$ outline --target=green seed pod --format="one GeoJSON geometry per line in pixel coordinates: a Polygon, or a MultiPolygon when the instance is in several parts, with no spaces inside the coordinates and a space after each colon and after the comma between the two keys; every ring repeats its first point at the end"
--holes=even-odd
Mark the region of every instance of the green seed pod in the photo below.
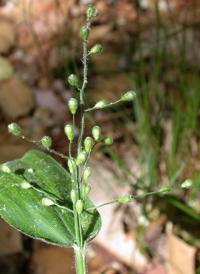
{"type": "Polygon", "coordinates": [[[74,86],[78,88],[79,87],[78,83],[78,79],[76,75],[72,74],[68,77],[68,82],[73,86],[74,86]]]}
{"type": "Polygon", "coordinates": [[[70,142],[71,141],[73,140],[73,130],[71,125],[66,125],[64,129],[65,133],[67,136],[70,142]]]}
{"type": "Polygon", "coordinates": [[[135,99],[136,95],[136,93],[132,91],[127,92],[125,95],[124,95],[121,97],[121,101],[133,101],[135,99]]]}
{"type": "Polygon", "coordinates": [[[89,52],[88,55],[97,54],[102,52],[102,46],[99,44],[97,44],[93,47],[92,48],[89,52]]]}
{"type": "Polygon", "coordinates": [[[194,180],[190,179],[185,180],[181,185],[181,188],[185,188],[188,189],[194,186],[195,183],[194,180]]]}
{"type": "Polygon", "coordinates": [[[70,194],[71,198],[71,199],[73,203],[74,205],[76,201],[76,193],[74,189],[73,188],[70,194]]]}
{"type": "Polygon", "coordinates": [[[94,126],[92,129],[92,134],[96,142],[99,138],[100,136],[100,134],[101,132],[99,127],[98,126],[94,126]]]}
{"type": "Polygon", "coordinates": [[[126,195],[126,196],[121,197],[123,198],[118,199],[119,202],[126,203],[132,202],[132,199],[130,195],[126,195]]]}
{"type": "Polygon", "coordinates": [[[84,41],[86,42],[89,36],[90,30],[90,29],[85,26],[83,28],[82,26],[81,33],[84,41]]]}
{"type": "Polygon", "coordinates": [[[69,105],[70,110],[73,115],[75,114],[78,106],[77,100],[73,98],[72,97],[69,101],[68,105],[69,105]]]}
{"type": "Polygon", "coordinates": [[[70,173],[73,174],[74,172],[74,161],[71,159],[68,160],[68,165],[70,173]]]}
{"type": "Polygon", "coordinates": [[[20,128],[16,123],[12,123],[8,125],[8,132],[11,133],[16,136],[22,136],[20,128]]]}
{"type": "Polygon", "coordinates": [[[76,209],[79,215],[83,212],[83,201],[82,200],[78,200],[76,203],[76,209]]]}
{"type": "Polygon", "coordinates": [[[84,141],[84,144],[86,152],[89,153],[91,150],[93,143],[93,141],[91,137],[86,137],[84,141]]]}
{"type": "Polygon", "coordinates": [[[89,21],[93,15],[94,17],[93,13],[94,15],[96,8],[95,10],[94,6],[90,5],[89,4],[86,11],[86,15],[89,21]]]}
{"type": "Polygon", "coordinates": [[[171,190],[169,186],[164,186],[160,188],[159,191],[160,192],[164,194],[167,194],[171,192],[171,190]]]}
{"type": "Polygon", "coordinates": [[[42,200],[42,204],[46,206],[50,206],[55,204],[53,201],[47,198],[43,198],[42,200]]]}
{"type": "Polygon", "coordinates": [[[105,107],[109,104],[104,100],[100,100],[102,101],[97,102],[94,107],[98,109],[100,109],[105,107]]]}
{"type": "Polygon", "coordinates": [[[106,145],[111,145],[113,143],[113,139],[110,137],[106,137],[102,139],[101,142],[106,145]]]}
{"type": "Polygon", "coordinates": [[[52,141],[50,137],[48,136],[44,136],[41,140],[42,143],[44,147],[49,148],[50,148],[50,147],[52,143],[52,141]]]}
{"type": "Polygon", "coordinates": [[[96,17],[99,13],[97,9],[95,9],[95,11],[93,13],[93,17],[96,17]]]}
{"type": "Polygon", "coordinates": [[[24,181],[21,183],[21,187],[24,189],[28,189],[32,187],[30,183],[26,181],[24,181]]]}
{"type": "Polygon", "coordinates": [[[86,160],[87,155],[85,151],[84,151],[80,152],[80,153],[77,158],[76,160],[76,164],[77,166],[82,163],[86,160]]]}
{"type": "Polygon", "coordinates": [[[88,167],[84,170],[83,175],[83,181],[85,184],[88,180],[91,174],[91,170],[90,167],[88,167]]]}
{"type": "Polygon", "coordinates": [[[11,172],[9,167],[5,164],[1,165],[2,172],[3,171],[7,173],[10,173],[11,172]]]}
{"type": "Polygon", "coordinates": [[[82,193],[83,198],[87,196],[89,193],[91,189],[91,186],[88,184],[87,184],[83,186],[82,193]]]}

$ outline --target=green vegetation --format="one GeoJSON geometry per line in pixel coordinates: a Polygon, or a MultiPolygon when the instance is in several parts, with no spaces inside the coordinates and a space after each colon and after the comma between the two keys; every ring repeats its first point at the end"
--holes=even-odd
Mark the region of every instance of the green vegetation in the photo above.
{"type": "MultiPolygon", "coordinates": [[[[76,255],[76,269],[78,274],[87,274],[85,255],[86,244],[96,237],[101,227],[101,218],[96,208],[118,202],[129,203],[135,198],[145,197],[151,194],[158,194],[159,197],[170,193],[172,189],[189,188],[195,184],[191,178],[183,182],[180,187],[172,188],[173,184],[186,164],[185,159],[180,163],[183,153],[188,156],[189,148],[185,149],[184,140],[192,135],[195,129],[198,106],[197,101],[200,95],[195,91],[191,99],[185,90],[183,99],[174,106],[170,100],[171,96],[163,103],[157,84],[159,77],[160,51],[156,51],[152,81],[147,84],[144,66],[144,60],[142,56],[142,49],[140,43],[140,77],[130,79],[136,93],[130,90],[116,102],[108,103],[103,99],[98,102],[91,108],[85,108],[84,92],[87,82],[88,58],[94,54],[102,53],[102,46],[98,43],[88,51],[87,46],[92,16],[98,16],[98,11],[90,4],[86,10],[87,25],[81,28],[81,32],[83,40],[83,80],[81,85],[77,75],[69,74],[68,83],[79,91],[79,100],[73,98],[69,99],[69,108],[73,117],[73,124],[65,126],[64,131],[69,141],[69,156],[66,156],[51,149],[51,140],[50,136],[44,136],[39,142],[25,138],[17,124],[11,123],[8,127],[9,132],[35,144],[42,148],[63,158],[68,162],[69,173],[63,168],[51,157],[39,151],[28,151],[23,158],[1,165],[0,173],[1,185],[0,200],[1,216],[14,227],[31,237],[53,244],[66,247],[73,247],[76,255]],[[136,138],[142,155],[142,165],[147,166],[139,179],[108,146],[113,143],[113,139],[108,136],[101,138],[101,130],[99,126],[93,126],[91,136],[87,136],[84,140],[85,113],[109,107],[120,102],[132,102],[135,98],[137,93],[138,97],[134,104],[135,115],[138,126],[136,138]],[[104,150],[108,152],[112,158],[116,160],[119,167],[128,180],[127,173],[139,181],[132,195],[126,195],[108,203],[95,206],[88,197],[91,187],[87,182],[92,170],[87,166],[92,150],[99,143],[105,144],[104,150]],[[167,159],[170,170],[168,185],[161,185],[158,191],[154,189],[160,179],[157,173],[157,166],[159,162],[159,151],[162,131],[161,122],[161,115],[164,103],[174,109],[173,115],[178,119],[173,119],[173,137],[170,151],[167,159]],[[77,153],[74,157],[72,150],[72,144],[74,140],[75,122],[75,117],[78,106],[81,110],[81,124],[80,133],[77,145],[77,153]],[[161,105],[155,108],[151,107],[153,111],[149,112],[153,95],[161,105]],[[186,99],[190,100],[184,113],[181,110],[186,99]],[[153,128],[151,121],[152,116],[156,117],[153,128]],[[140,189],[144,192],[138,195],[135,190],[140,189]],[[193,109],[192,114],[188,117],[189,109],[193,109]],[[181,124],[182,118],[186,124],[181,124]],[[177,150],[179,153],[177,159],[177,150]]],[[[196,215],[171,199],[171,203],[199,221],[196,215]]],[[[185,87],[185,79],[181,79],[180,86],[185,87]]],[[[138,24],[138,37],[141,42],[140,33],[138,24]]],[[[185,62],[182,61],[184,71],[185,62]]]]}

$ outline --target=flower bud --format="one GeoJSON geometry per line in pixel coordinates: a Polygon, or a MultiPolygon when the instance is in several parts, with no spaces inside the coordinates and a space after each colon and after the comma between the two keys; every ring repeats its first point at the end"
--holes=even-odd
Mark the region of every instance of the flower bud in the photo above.
{"type": "Polygon", "coordinates": [[[90,167],[88,167],[84,170],[83,175],[83,181],[85,184],[88,180],[90,175],[91,175],[91,171],[90,167]]]}
{"type": "Polygon", "coordinates": [[[32,187],[30,183],[26,181],[24,181],[21,183],[21,187],[24,189],[28,189],[32,187]]]}
{"type": "Polygon", "coordinates": [[[95,9],[95,11],[93,13],[93,17],[96,17],[99,13],[97,9],[95,9]]]}
{"type": "Polygon", "coordinates": [[[11,172],[9,167],[5,164],[1,165],[2,172],[3,171],[7,173],[10,173],[11,172]]]}
{"type": "Polygon", "coordinates": [[[185,188],[188,189],[194,186],[195,183],[194,180],[190,179],[185,180],[181,185],[181,188],[185,188]]]}
{"type": "Polygon", "coordinates": [[[82,193],[83,198],[87,196],[89,193],[91,189],[91,186],[88,184],[87,184],[83,186],[82,193]]]}
{"type": "Polygon", "coordinates": [[[160,192],[164,194],[167,194],[171,192],[170,187],[168,186],[164,186],[160,188],[159,191],[160,192]]]}
{"type": "Polygon", "coordinates": [[[65,133],[67,136],[70,142],[71,140],[72,142],[73,136],[73,130],[71,125],[66,125],[64,129],[65,133]]]}
{"type": "Polygon", "coordinates": [[[51,146],[52,142],[51,138],[48,136],[44,136],[41,140],[42,143],[44,147],[49,148],[51,146]]]}
{"type": "Polygon", "coordinates": [[[83,28],[82,26],[81,33],[84,41],[86,42],[89,36],[90,31],[89,28],[88,29],[85,25],[83,28]]]}
{"type": "Polygon", "coordinates": [[[100,100],[102,101],[97,102],[94,107],[95,108],[100,109],[105,107],[109,104],[104,100],[100,100]]]}
{"type": "Polygon", "coordinates": [[[94,6],[90,5],[89,4],[86,11],[86,15],[89,21],[93,15],[94,17],[93,13],[94,15],[96,8],[95,10],[94,6]]]}
{"type": "Polygon", "coordinates": [[[124,94],[121,98],[121,101],[131,101],[135,99],[136,95],[136,93],[132,91],[127,92],[125,95],[124,94]]]}
{"type": "Polygon", "coordinates": [[[99,127],[98,126],[94,126],[92,129],[92,134],[96,142],[99,138],[100,136],[100,134],[101,132],[99,127]]]}
{"type": "Polygon", "coordinates": [[[42,204],[46,206],[50,206],[55,204],[53,201],[47,198],[43,198],[42,200],[42,204]]]}
{"type": "Polygon", "coordinates": [[[16,123],[12,123],[8,125],[8,132],[13,134],[14,135],[18,136],[22,136],[20,128],[16,123]]]}
{"type": "Polygon", "coordinates": [[[78,79],[76,75],[72,74],[68,77],[68,82],[73,86],[74,86],[78,88],[79,87],[78,83],[78,79]]]}
{"type": "Polygon", "coordinates": [[[73,203],[73,205],[76,201],[76,193],[74,189],[73,188],[70,194],[71,198],[71,199],[73,203]]]}
{"type": "Polygon", "coordinates": [[[73,115],[75,114],[78,106],[77,100],[73,98],[72,97],[69,101],[68,105],[69,105],[70,110],[73,115]]]}
{"type": "Polygon", "coordinates": [[[74,161],[71,159],[69,159],[68,162],[68,167],[71,174],[75,173],[74,172],[74,161]]]}
{"type": "Polygon", "coordinates": [[[93,47],[92,48],[89,52],[88,55],[101,53],[102,51],[102,46],[99,44],[97,44],[93,47]]]}
{"type": "Polygon", "coordinates": [[[113,143],[113,139],[110,137],[106,137],[102,139],[101,142],[106,145],[111,145],[113,143]]]}
{"type": "Polygon", "coordinates": [[[83,212],[83,201],[82,200],[78,200],[76,203],[76,209],[79,215],[83,212]]]}
{"type": "Polygon", "coordinates": [[[130,195],[126,195],[126,196],[121,197],[123,198],[118,199],[119,202],[126,203],[132,202],[132,199],[130,195]]]}
{"type": "Polygon", "coordinates": [[[93,141],[91,137],[86,137],[86,139],[84,141],[85,149],[87,153],[89,153],[92,147],[93,143],[93,141]]]}
{"type": "Polygon", "coordinates": [[[84,151],[80,152],[80,153],[77,158],[76,161],[76,165],[78,165],[82,163],[86,160],[87,155],[85,151],[84,151]]]}

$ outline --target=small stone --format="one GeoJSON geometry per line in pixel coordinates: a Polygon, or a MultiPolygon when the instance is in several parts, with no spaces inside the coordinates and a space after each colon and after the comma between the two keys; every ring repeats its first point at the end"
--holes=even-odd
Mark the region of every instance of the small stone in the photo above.
{"type": "Polygon", "coordinates": [[[16,119],[23,116],[27,115],[33,109],[34,105],[33,95],[29,87],[17,77],[15,76],[13,77],[7,81],[0,83],[0,106],[6,118],[16,119]]]}
{"type": "Polygon", "coordinates": [[[14,68],[10,61],[7,58],[0,56],[0,82],[1,82],[5,81],[9,79],[13,76],[14,72],[14,68]]]}
{"type": "Polygon", "coordinates": [[[0,53],[4,53],[2,54],[8,53],[12,46],[13,47],[15,43],[15,28],[13,24],[13,23],[8,20],[3,20],[5,19],[1,20],[0,21],[0,53]]]}

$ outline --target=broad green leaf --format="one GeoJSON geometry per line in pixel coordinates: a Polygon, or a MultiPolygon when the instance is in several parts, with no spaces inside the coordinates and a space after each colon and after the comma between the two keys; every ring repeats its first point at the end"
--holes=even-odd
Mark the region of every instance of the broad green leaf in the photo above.
{"type": "MultiPolygon", "coordinates": [[[[9,224],[25,234],[31,237],[45,241],[56,245],[68,247],[76,244],[74,220],[73,213],[64,208],[61,208],[55,205],[51,206],[45,206],[41,203],[43,198],[53,199],[58,204],[66,207],[72,210],[73,207],[70,196],[71,188],[71,181],[70,176],[66,170],[51,157],[40,151],[33,150],[26,153],[23,158],[9,162],[0,166],[0,214],[9,224]],[[25,181],[29,183],[36,188],[23,189],[20,184],[25,181]],[[8,167],[7,171],[5,167],[8,167]],[[42,193],[38,191],[46,192],[42,193]]],[[[95,207],[87,196],[84,202],[84,210],[81,215],[83,232],[84,236],[84,241],[88,242],[94,238],[98,233],[101,227],[101,219],[97,210],[91,210],[87,211],[88,208],[95,207]]]]}

